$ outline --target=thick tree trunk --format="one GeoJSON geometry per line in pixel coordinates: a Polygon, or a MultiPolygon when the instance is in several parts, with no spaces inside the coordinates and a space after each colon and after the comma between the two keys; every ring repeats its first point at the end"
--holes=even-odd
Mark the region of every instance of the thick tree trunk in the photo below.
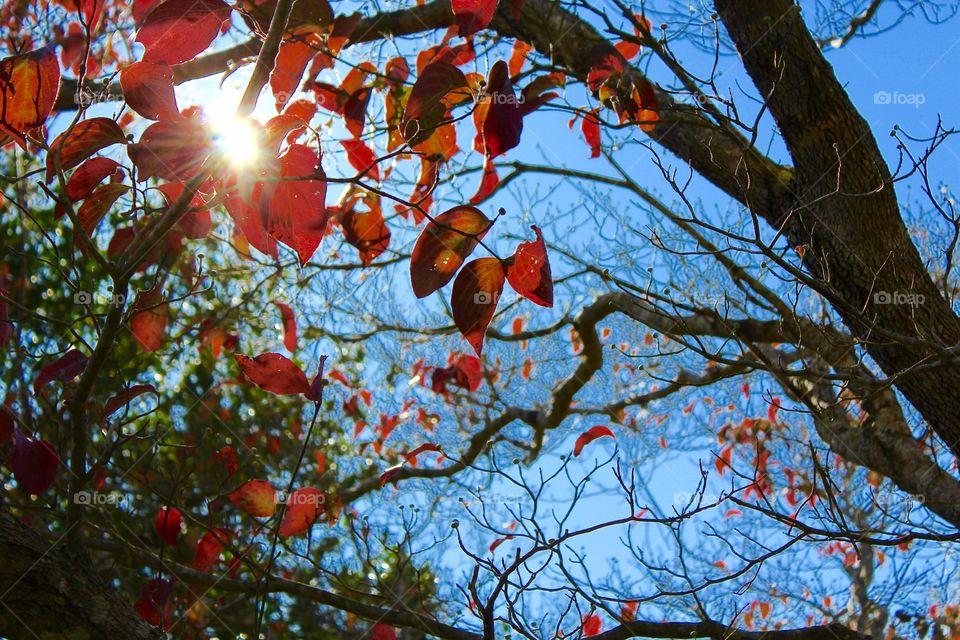
{"type": "Polygon", "coordinates": [[[4,511],[0,511],[0,620],[0,636],[13,639],[68,640],[156,640],[164,636],[160,631],[149,626],[138,617],[131,605],[111,587],[100,580],[85,559],[73,557],[63,542],[52,542],[4,511]]]}
{"type": "Polygon", "coordinates": [[[901,219],[891,177],[870,128],[852,104],[801,19],[799,8],[787,0],[717,0],[716,8],[743,59],[743,63],[779,127],[795,165],[795,180],[791,186],[794,203],[785,213],[785,230],[792,243],[806,246],[805,264],[825,286],[823,292],[888,376],[896,376],[896,384],[951,449],[960,455],[960,367],[952,356],[935,366],[947,350],[960,343],[960,322],[931,279],[901,219]],[[879,304],[877,297],[897,293],[923,296],[920,304],[879,304]]]}

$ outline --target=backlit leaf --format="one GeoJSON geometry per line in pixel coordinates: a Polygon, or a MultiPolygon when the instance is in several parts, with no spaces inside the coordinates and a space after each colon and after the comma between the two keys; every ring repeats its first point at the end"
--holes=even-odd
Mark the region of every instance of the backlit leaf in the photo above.
{"type": "Polygon", "coordinates": [[[46,47],[23,54],[0,59],[0,131],[9,135],[22,147],[26,149],[25,134],[29,131],[42,125],[53,109],[58,94],[61,74],[59,64],[52,48],[46,47]]]}
{"type": "Polygon", "coordinates": [[[454,320],[459,330],[479,355],[481,354],[486,330],[494,315],[504,285],[505,277],[504,269],[499,259],[490,257],[477,259],[465,265],[454,283],[451,301],[454,320]]]}
{"type": "Polygon", "coordinates": [[[111,119],[103,117],[97,117],[78,122],[75,126],[56,137],[50,146],[46,161],[46,181],[50,182],[54,176],[57,158],[59,161],[59,168],[64,171],[72,169],[101,149],[118,143],[125,144],[126,140],[124,133],[118,124],[111,119]]]}
{"type": "Polygon", "coordinates": [[[173,70],[167,65],[141,61],[137,61],[120,71],[120,83],[127,106],[140,115],[151,120],[176,119],[180,117],[173,85],[173,70]]]}
{"type": "Polygon", "coordinates": [[[278,531],[280,537],[284,538],[306,534],[324,508],[325,502],[325,494],[318,489],[310,487],[304,487],[294,491],[288,499],[283,518],[278,531]]]}
{"type": "Polygon", "coordinates": [[[298,366],[283,355],[275,353],[265,353],[253,358],[240,354],[235,354],[235,359],[243,372],[254,384],[274,394],[281,395],[309,394],[310,390],[306,376],[298,366]]]}
{"type": "Polygon", "coordinates": [[[172,65],[187,62],[206,50],[219,33],[222,23],[230,17],[230,7],[221,0],[167,0],[153,7],[145,17],[137,33],[136,39],[145,49],[143,61],[172,65]]]}
{"type": "Polygon", "coordinates": [[[520,243],[516,249],[514,255],[507,268],[507,278],[510,284],[516,292],[537,304],[546,307],[553,307],[553,283],[550,266],[543,237],[539,228],[533,224],[532,228],[537,237],[535,241],[520,243]]]}
{"type": "Polygon", "coordinates": [[[607,426],[599,425],[590,428],[579,436],[575,443],[574,452],[574,456],[579,456],[584,447],[595,440],[602,437],[609,437],[616,438],[613,433],[607,426]]]}
{"type": "Polygon", "coordinates": [[[492,223],[478,208],[464,205],[453,208],[439,215],[424,228],[417,241],[411,255],[411,282],[416,297],[423,298],[438,290],[451,280],[456,272],[489,229],[492,223]]]}
{"type": "Polygon", "coordinates": [[[267,481],[254,479],[249,481],[228,495],[229,501],[251,516],[265,518],[272,516],[276,508],[276,492],[273,486],[267,481]]]}

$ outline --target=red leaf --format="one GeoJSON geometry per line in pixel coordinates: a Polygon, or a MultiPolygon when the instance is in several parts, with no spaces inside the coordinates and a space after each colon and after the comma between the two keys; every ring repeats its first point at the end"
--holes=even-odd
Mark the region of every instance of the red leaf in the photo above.
{"type": "Polygon", "coordinates": [[[299,116],[288,112],[283,114],[278,115],[272,118],[263,126],[264,136],[263,147],[276,155],[285,139],[292,143],[306,127],[306,121],[299,116]]]}
{"type": "Polygon", "coordinates": [[[134,399],[146,393],[151,393],[158,394],[156,388],[150,384],[137,384],[120,391],[112,396],[107,402],[101,414],[102,418],[108,417],[120,408],[125,406],[134,399]]]}
{"type": "MultiPolygon", "coordinates": [[[[328,219],[325,206],[326,184],[323,180],[303,179],[270,183],[264,186],[264,197],[269,198],[268,232],[277,240],[294,249],[298,254],[301,265],[305,265],[313,255],[325,233],[328,219]]],[[[279,160],[281,178],[309,176],[320,171],[318,154],[306,145],[292,144],[279,160]]]]}
{"type": "Polygon", "coordinates": [[[488,76],[487,87],[490,103],[482,128],[482,134],[487,157],[495,158],[518,145],[520,140],[523,121],[519,103],[513,89],[507,64],[501,60],[493,65],[488,76]]]}
{"type": "Polygon", "coordinates": [[[507,269],[507,278],[510,284],[516,292],[537,304],[546,307],[553,307],[553,284],[550,265],[541,231],[534,224],[532,228],[538,238],[532,242],[524,242],[519,244],[507,269]]]}
{"type": "Polygon", "coordinates": [[[441,452],[440,446],[434,443],[425,443],[403,455],[405,460],[408,464],[416,464],[418,456],[426,451],[441,452]]]}
{"type": "Polygon", "coordinates": [[[427,66],[419,75],[410,93],[400,127],[405,138],[412,143],[422,141],[429,137],[433,131],[445,118],[447,107],[443,102],[444,97],[452,91],[466,89],[468,85],[466,77],[456,66],[444,61],[436,61],[427,66]]]}
{"type": "Polygon", "coordinates": [[[150,581],[143,588],[138,599],[134,605],[134,609],[144,621],[153,626],[163,626],[166,630],[172,623],[171,617],[173,601],[172,596],[175,584],[173,579],[164,579],[158,578],[150,581]]]}
{"type": "Polygon", "coordinates": [[[50,145],[46,160],[46,182],[50,182],[54,175],[56,161],[59,157],[59,168],[64,171],[72,169],[101,149],[119,143],[126,144],[126,139],[122,130],[118,124],[109,118],[100,117],[79,121],[75,126],[56,137],[50,145]]]}
{"type": "Polygon", "coordinates": [[[486,330],[494,315],[504,285],[505,275],[503,267],[498,258],[480,258],[467,264],[457,277],[452,291],[451,302],[454,320],[458,328],[477,353],[481,354],[486,330]]]}
{"type": "Polygon", "coordinates": [[[599,156],[601,151],[601,141],[600,122],[598,118],[599,108],[596,108],[583,115],[581,126],[581,130],[585,140],[590,147],[591,151],[590,158],[595,158],[599,156]]]}
{"type": "Polygon", "coordinates": [[[232,476],[239,469],[239,464],[237,452],[235,448],[231,446],[225,446],[218,450],[214,455],[214,459],[224,466],[229,476],[232,476]]]}
{"type": "MultiPolygon", "coordinates": [[[[211,227],[211,218],[208,209],[210,205],[205,202],[201,193],[195,192],[188,205],[189,210],[184,212],[178,220],[175,227],[181,231],[188,237],[194,239],[203,239],[208,235],[211,227]]],[[[168,207],[173,206],[180,198],[186,186],[183,182],[169,182],[157,186],[157,190],[160,191],[168,207]]]]}
{"type": "Polygon", "coordinates": [[[361,212],[351,209],[345,213],[341,222],[346,240],[352,245],[358,249],[361,262],[368,267],[376,258],[384,252],[389,245],[391,235],[389,230],[384,222],[382,214],[378,208],[367,212],[361,212]]]}
{"type": "Polygon", "coordinates": [[[498,5],[499,0],[452,0],[451,5],[459,30],[459,36],[467,36],[487,27],[492,19],[498,5]]]}
{"type": "Polygon", "coordinates": [[[157,513],[155,520],[155,528],[158,535],[165,544],[171,546],[177,543],[181,528],[182,520],[182,515],[180,511],[174,507],[162,507],[157,513]]]}
{"type": "Polygon", "coordinates": [[[383,472],[379,478],[380,487],[383,488],[388,482],[392,482],[396,488],[397,482],[396,477],[403,468],[405,464],[401,463],[388,468],[383,472]]]}
{"type": "Polygon", "coordinates": [[[9,463],[15,478],[21,490],[28,494],[37,495],[44,493],[54,481],[59,463],[59,459],[55,450],[51,444],[43,440],[32,440],[15,431],[15,445],[9,459],[9,463]]]}
{"type": "Polygon", "coordinates": [[[579,456],[585,446],[595,440],[602,437],[610,437],[615,438],[614,433],[606,426],[599,425],[590,428],[579,436],[575,443],[574,452],[574,456],[579,456]]]}
{"type": "Polygon", "coordinates": [[[180,119],[180,114],[174,90],[172,69],[167,64],[156,64],[145,61],[138,61],[120,71],[120,82],[126,105],[141,116],[152,120],[171,119],[180,119]]]}
{"type": "Polygon", "coordinates": [[[373,150],[362,141],[358,139],[352,139],[348,140],[342,140],[341,144],[347,152],[347,159],[351,166],[359,172],[367,172],[357,177],[363,177],[370,176],[375,181],[379,182],[380,178],[379,166],[375,164],[377,157],[373,150]]]}
{"type": "Polygon", "coordinates": [[[10,410],[6,407],[0,406],[0,448],[4,447],[12,437],[15,429],[14,424],[14,418],[10,410]]]}
{"type": "Polygon", "coordinates": [[[204,573],[208,572],[219,559],[225,545],[233,535],[233,532],[227,529],[219,528],[205,533],[197,545],[191,567],[196,570],[204,573]]]}
{"type": "Polygon", "coordinates": [[[33,389],[35,395],[39,394],[40,390],[50,382],[54,380],[59,380],[65,382],[72,380],[81,374],[86,367],[88,359],[82,352],[76,349],[71,349],[62,356],[40,370],[34,382],[33,389]]]}
{"type": "Polygon", "coordinates": [[[145,17],[135,40],[145,47],[144,61],[172,65],[187,62],[206,50],[220,32],[221,24],[230,18],[230,7],[221,0],[166,0],[152,9],[145,17]]]}
{"type": "Polygon", "coordinates": [[[370,640],[397,640],[397,635],[395,629],[391,626],[381,623],[376,623],[371,631],[370,640]]]}
{"type": "Polygon", "coordinates": [[[514,535],[509,535],[502,537],[495,540],[489,545],[488,550],[491,554],[501,545],[505,542],[514,539],[514,535]]]}
{"type": "Polygon", "coordinates": [[[289,395],[302,394],[309,395],[310,391],[306,376],[298,366],[282,355],[275,353],[265,353],[253,358],[240,354],[235,354],[235,359],[243,372],[250,380],[263,389],[278,395],[289,395]]]}
{"type": "Polygon", "coordinates": [[[168,317],[168,306],[159,287],[154,288],[140,295],[134,307],[134,312],[129,321],[129,326],[139,346],[146,352],[155,352],[163,346],[168,317]]]}
{"type": "Polygon", "coordinates": [[[481,183],[475,195],[471,197],[470,202],[474,204],[480,203],[492,194],[499,183],[499,178],[496,172],[496,169],[491,158],[487,157],[485,160],[483,174],[481,183]]]}
{"type": "Polygon", "coordinates": [[[431,378],[431,389],[436,393],[447,393],[446,383],[452,382],[458,386],[472,392],[478,390],[482,382],[482,364],[476,356],[470,355],[460,355],[455,361],[447,367],[433,370],[431,378]]]}
{"type": "Polygon", "coordinates": [[[307,533],[323,509],[325,502],[325,494],[318,489],[311,487],[304,487],[294,491],[288,499],[283,519],[278,530],[279,536],[285,538],[300,535],[307,533]]]}
{"type": "Polygon", "coordinates": [[[283,324],[284,334],[284,345],[286,349],[292,353],[296,351],[297,347],[298,332],[295,315],[291,307],[284,303],[275,301],[273,302],[280,310],[283,324]]]}
{"type": "Polygon", "coordinates": [[[411,282],[416,297],[423,298],[438,290],[451,280],[453,276],[489,229],[492,223],[480,210],[472,206],[457,206],[441,214],[428,224],[420,235],[411,254],[411,282]]]}
{"type": "Polygon", "coordinates": [[[598,635],[602,630],[602,621],[598,614],[590,614],[585,616],[582,622],[582,632],[584,637],[590,637],[598,635]]]}
{"type": "Polygon", "coordinates": [[[152,177],[175,181],[187,180],[199,170],[212,148],[212,141],[209,131],[198,118],[185,118],[175,121],[165,121],[153,123],[143,131],[138,142],[128,146],[128,154],[138,171],[138,180],[144,181],[152,177]]]}
{"type": "Polygon", "coordinates": [[[92,236],[94,231],[104,216],[120,196],[127,192],[130,188],[126,185],[119,183],[108,183],[97,188],[76,211],[77,219],[81,227],[88,236],[92,236]]]}
{"type": "Polygon", "coordinates": [[[254,479],[249,481],[228,495],[228,500],[251,516],[264,518],[273,516],[276,506],[276,492],[273,486],[267,481],[254,479]]]}
{"type": "Polygon", "coordinates": [[[307,42],[295,41],[286,42],[281,45],[277,55],[275,65],[270,75],[270,85],[275,101],[276,111],[281,112],[297,91],[300,81],[309,62],[317,53],[316,45],[319,41],[313,36],[307,35],[307,42]]]}
{"type": "Polygon", "coordinates": [[[116,161],[103,157],[94,157],[86,160],[74,171],[66,185],[66,196],[73,201],[82,200],[90,196],[95,187],[107,177],[115,173],[121,167],[116,161]]]}
{"type": "Polygon", "coordinates": [[[60,81],[60,68],[55,54],[50,46],[23,54],[5,58],[0,61],[0,74],[2,90],[0,94],[0,131],[13,137],[20,146],[26,149],[25,133],[42,125],[53,109],[58,94],[60,81]]]}

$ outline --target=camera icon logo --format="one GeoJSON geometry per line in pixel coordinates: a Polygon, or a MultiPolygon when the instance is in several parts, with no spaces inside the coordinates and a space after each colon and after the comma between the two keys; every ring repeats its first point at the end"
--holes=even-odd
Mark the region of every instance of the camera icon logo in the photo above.
{"type": "Polygon", "coordinates": [[[92,293],[87,291],[80,291],[74,294],[74,303],[80,305],[88,305],[92,303],[92,293]]]}
{"type": "Polygon", "coordinates": [[[886,105],[891,104],[892,96],[890,92],[881,90],[874,93],[874,103],[878,105],[886,105]]]}
{"type": "Polygon", "coordinates": [[[493,293],[485,291],[479,291],[474,294],[474,304],[483,305],[487,305],[495,303],[495,297],[493,293]]]}
{"type": "Polygon", "coordinates": [[[891,304],[892,300],[892,297],[890,293],[885,291],[879,291],[874,293],[873,299],[875,304],[891,304]]]}

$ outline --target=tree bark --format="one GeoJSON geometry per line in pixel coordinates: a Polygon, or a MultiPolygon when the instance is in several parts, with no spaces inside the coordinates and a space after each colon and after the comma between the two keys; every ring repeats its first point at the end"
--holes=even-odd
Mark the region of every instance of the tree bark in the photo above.
{"type": "Polygon", "coordinates": [[[0,566],[0,636],[20,639],[39,638],[43,640],[96,640],[120,638],[127,640],[158,640],[164,635],[140,619],[130,604],[111,587],[100,580],[85,558],[74,557],[65,544],[50,541],[6,512],[0,510],[0,547],[3,551],[0,566]]]}

